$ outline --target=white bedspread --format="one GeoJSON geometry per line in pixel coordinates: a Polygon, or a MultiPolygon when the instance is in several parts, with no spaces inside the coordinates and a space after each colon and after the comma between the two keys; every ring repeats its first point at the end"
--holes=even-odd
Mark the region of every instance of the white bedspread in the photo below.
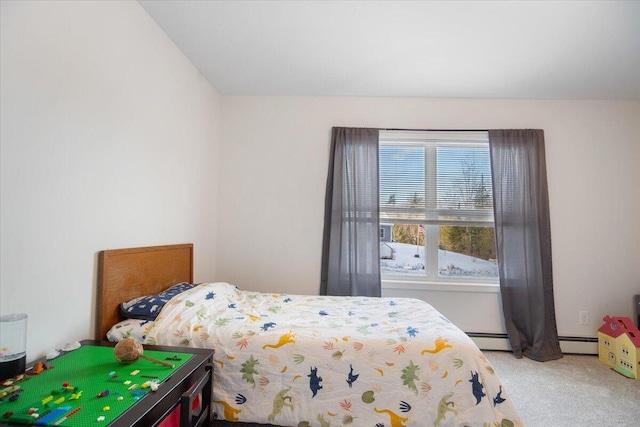
{"type": "Polygon", "coordinates": [[[218,418],[233,421],[267,423],[285,426],[368,426],[372,427],[431,426],[522,426],[521,422],[504,388],[487,360],[470,338],[427,303],[417,299],[309,296],[259,293],[242,291],[227,283],[211,283],[198,286],[175,297],[167,303],[148,332],[146,344],[215,348],[214,407],[218,418]]]}

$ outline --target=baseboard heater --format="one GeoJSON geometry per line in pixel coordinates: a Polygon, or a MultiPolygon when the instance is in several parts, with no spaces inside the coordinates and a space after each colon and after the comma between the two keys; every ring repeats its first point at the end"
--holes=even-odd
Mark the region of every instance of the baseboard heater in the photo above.
{"type": "MultiPolygon", "coordinates": [[[[561,351],[566,354],[598,354],[598,339],[589,337],[575,337],[559,336],[561,351]]],[[[483,350],[499,350],[510,351],[511,347],[506,334],[496,333],[489,333],[467,332],[467,335],[471,337],[478,347],[483,350]]]]}

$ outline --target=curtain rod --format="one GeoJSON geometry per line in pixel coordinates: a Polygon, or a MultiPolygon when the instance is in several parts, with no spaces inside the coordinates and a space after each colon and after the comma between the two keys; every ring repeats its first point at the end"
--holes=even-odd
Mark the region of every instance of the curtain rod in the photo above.
{"type": "Polygon", "coordinates": [[[415,129],[393,128],[382,128],[378,130],[393,131],[404,131],[425,132],[488,132],[490,129],[415,129]]]}

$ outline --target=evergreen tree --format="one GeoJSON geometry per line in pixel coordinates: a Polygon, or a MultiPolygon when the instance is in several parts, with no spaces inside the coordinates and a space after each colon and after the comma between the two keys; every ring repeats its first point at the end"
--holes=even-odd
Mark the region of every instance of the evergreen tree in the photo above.
{"type": "Polygon", "coordinates": [[[392,238],[395,242],[402,243],[424,245],[424,235],[419,234],[417,224],[395,224],[393,228],[392,238]]]}
{"type": "MultiPolygon", "coordinates": [[[[441,226],[439,248],[483,259],[495,259],[496,255],[494,230],[490,227],[454,226],[441,226]]],[[[452,198],[452,204],[454,208],[462,209],[477,208],[491,208],[491,193],[485,181],[484,174],[478,172],[476,165],[471,161],[464,159],[462,163],[462,177],[455,187],[456,196],[452,198]]]]}
{"type": "Polygon", "coordinates": [[[418,192],[415,192],[411,197],[409,201],[410,205],[413,206],[418,206],[422,203],[423,199],[424,198],[420,196],[418,192]]]}

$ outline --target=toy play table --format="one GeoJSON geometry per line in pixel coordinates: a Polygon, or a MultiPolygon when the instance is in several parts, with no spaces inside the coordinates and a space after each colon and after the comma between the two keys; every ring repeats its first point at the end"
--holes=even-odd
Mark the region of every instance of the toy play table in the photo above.
{"type": "Polygon", "coordinates": [[[0,426],[15,425],[59,425],[63,427],[143,426],[192,425],[207,425],[211,421],[210,406],[212,384],[213,350],[155,346],[146,346],[143,354],[175,364],[174,369],[141,358],[130,364],[118,363],[113,356],[113,343],[93,341],[82,341],[80,348],[64,354],[46,363],[52,367],[13,385],[0,387],[5,392],[0,403],[0,426]],[[28,413],[38,413],[37,419],[28,413]],[[20,387],[17,391],[11,387],[20,387]],[[18,396],[10,399],[12,394],[18,396]]]}

